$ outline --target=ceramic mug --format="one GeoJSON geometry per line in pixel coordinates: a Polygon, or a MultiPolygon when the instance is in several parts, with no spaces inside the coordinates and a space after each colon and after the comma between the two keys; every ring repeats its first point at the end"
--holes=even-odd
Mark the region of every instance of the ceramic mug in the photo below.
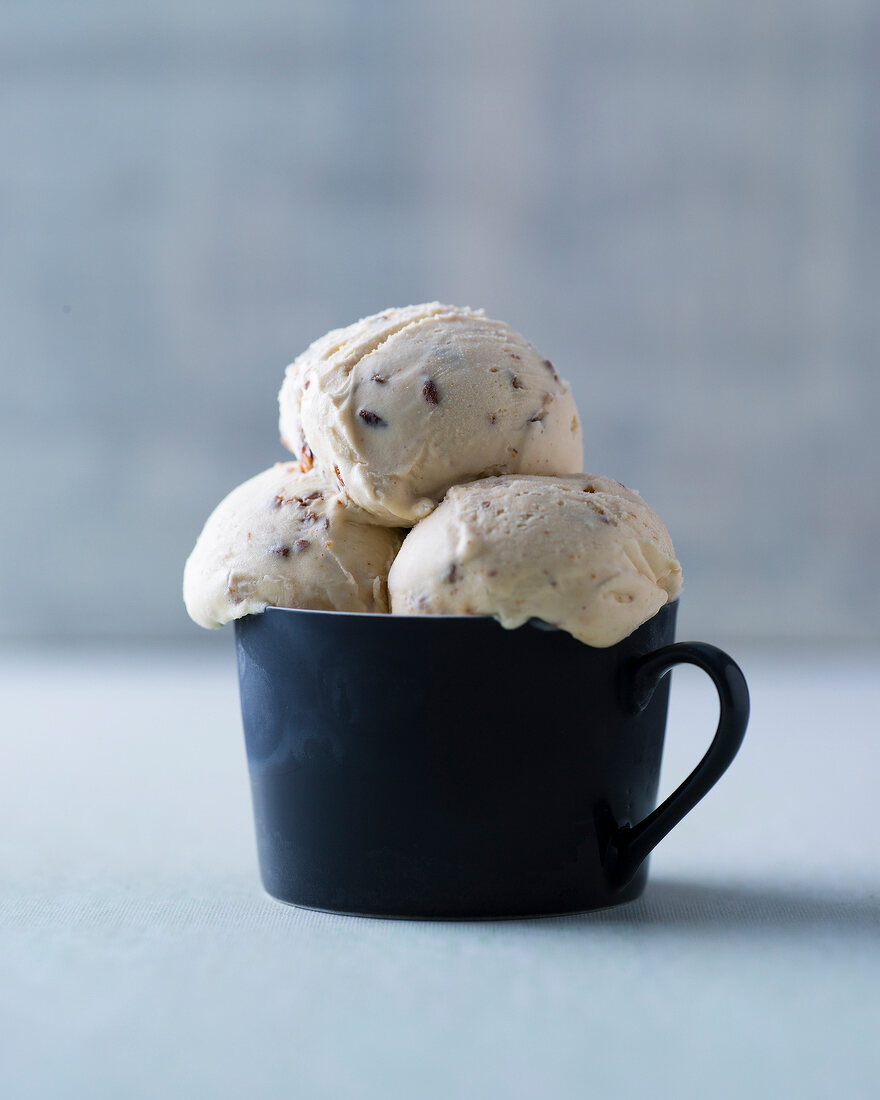
{"type": "Polygon", "coordinates": [[[638,897],[646,886],[648,853],[710,789],[732,761],[744,736],[749,708],[747,685],[734,660],[712,645],[673,642],[677,602],[666,606],[622,642],[607,648],[592,648],[536,621],[508,631],[490,617],[372,615],[271,608],[235,623],[241,700],[261,873],[266,891],[279,900],[322,910],[372,916],[475,919],[569,913],[615,905],[638,897]],[[667,710],[670,668],[684,662],[707,671],[719,692],[720,718],[713,742],[693,773],[655,809],[667,710]]]}

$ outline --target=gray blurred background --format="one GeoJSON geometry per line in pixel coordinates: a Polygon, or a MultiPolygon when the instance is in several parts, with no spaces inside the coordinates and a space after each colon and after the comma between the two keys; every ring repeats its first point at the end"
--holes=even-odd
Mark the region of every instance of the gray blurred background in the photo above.
{"type": "Polygon", "coordinates": [[[154,0],[150,5],[24,0],[0,3],[0,328],[4,486],[0,618],[5,639],[160,638],[215,645],[187,620],[179,597],[182,565],[208,512],[228,489],[278,459],[276,396],[285,364],[322,332],[387,306],[435,299],[484,307],[529,337],[572,382],[585,421],[586,469],[612,475],[639,489],[667,522],[685,571],[682,631],[716,640],[879,639],[880,591],[874,558],[880,539],[877,172],[880,165],[880,16],[870,0],[762,0],[597,4],[574,0],[480,0],[432,5],[391,0],[154,0]]]}

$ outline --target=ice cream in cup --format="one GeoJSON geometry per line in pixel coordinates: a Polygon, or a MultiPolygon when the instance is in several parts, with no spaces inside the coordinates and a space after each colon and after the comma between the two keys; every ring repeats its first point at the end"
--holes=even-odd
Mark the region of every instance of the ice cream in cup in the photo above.
{"type": "Polygon", "coordinates": [[[207,628],[235,620],[242,711],[262,879],[267,892],[282,901],[337,912],[397,917],[478,919],[583,911],[630,901],[646,888],[648,854],[725,772],[742,742],[750,709],[745,681],[732,659],[711,645],[673,641],[682,573],[665,525],[639,494],[609,477],[581,473],[581,429],[570,389],[547,359],[513,330],[475,310],[433,304],[387,310],[319,339],[288,368],[280,395],[282,438],[296,454],[236,488],[212,513],[185,568],[184,599],[193,619],[207,628]],[[721,718],[708,751],[689,777],[658,807],[656,801],[669,687],[667,672],[679,662],[701,666],[718,688],[721,718]]]}

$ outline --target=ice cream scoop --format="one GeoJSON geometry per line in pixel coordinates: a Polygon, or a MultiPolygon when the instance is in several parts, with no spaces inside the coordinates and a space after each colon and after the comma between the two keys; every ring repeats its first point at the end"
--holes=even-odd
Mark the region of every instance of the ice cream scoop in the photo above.
{"type": "Polygon", "coordinates": [[[623,639],[680,593],[682,573],[665,526],[637,493],[606,477],[579,473],[569,477],[517,476],[493,477],[451,488],[442,503],[407,535],[390,571],[388,583],[393,614],[471,614],[496,616],[505,627],[517,627],[532,617],[546,621],[592,646],[607,647],[623,639]]]}
{"type": "Polygon", "coordinates": [[[235,488],[210,515],[185,566],[183,592],[187,611],[195,622],[210,629],[272,606],[321,610],[388,612],[387,573],[403,536],[401,531],[370,524],[368,517],[347,499],[337,486],[317,471],[302,473],[297,462],[279,463],[235,488]]]}
{"type": "Polygon", "coordinates": [[[409,527],[428,515],[452,485],[491,475],[518,473],[560,475],[582,468],[581,429],[572,393],[548,359],[505,323],[488,319],[483,312],[434,303],[387,310],[320,338],[288,367],[279,397],[281,438],[299,456],[304,470],[316,465],[379,523],[409,527]]]}

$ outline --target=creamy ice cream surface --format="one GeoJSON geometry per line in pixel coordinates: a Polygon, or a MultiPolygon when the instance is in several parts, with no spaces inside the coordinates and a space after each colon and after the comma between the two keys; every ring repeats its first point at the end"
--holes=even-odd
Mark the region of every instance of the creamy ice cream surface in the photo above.
{"type": "Polygon", "coordinates": [[[486,318],[484,312],[432,303],[387,310],[320,338],[288,367],[279,398],[281,435],[287,446],[298,454],[305,470],[313,465],[338,482],[352,500],[380,522],[392,526],[411,526],[428,515],[452,485],[491,475],[517,473],[560,475],[582,468],[581,428],[571,391],[548,360],[506,324],[486,318]]]}
{"type": "Polygon", "coordinates": [[[496,616],[505,627],[516,627],[534,617],[561,628],[586,644],[603,648],[623,639],[680,593],[681,573],[667,529],[637,493],[609,478],[586,474],[563,477],[523,476],[492,477],[451,488],[442,503],[407,535],[389,574],[390,603],[394,614],[483,614],[496,616]]]}
{"type": "Polygon", "coordinates": [[[212,512],[185,566],[183,590],[187,612],[200,626],[212,628],[271,606],[362,612],[388,612],[387,574],[403,534],[391,528],[372,525],[369,518],[347,499],[334,483],[316,470],[302,474],[297,462],[278,463],[233,490],[212,512]]]}

